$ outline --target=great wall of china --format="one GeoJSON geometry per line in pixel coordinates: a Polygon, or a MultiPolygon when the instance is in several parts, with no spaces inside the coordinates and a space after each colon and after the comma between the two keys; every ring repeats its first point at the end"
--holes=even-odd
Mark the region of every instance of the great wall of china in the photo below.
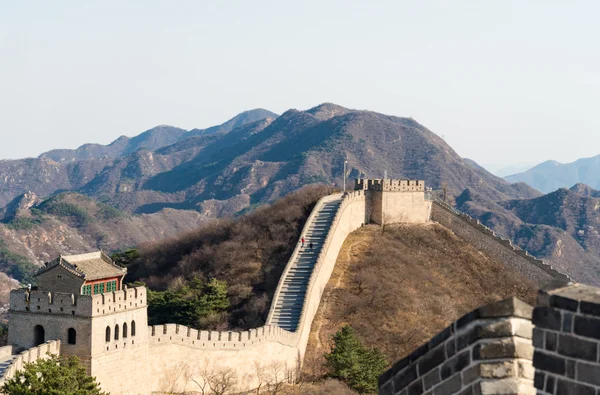
{"type": "MultiPolygon", "coordinates": [[[[145,288],[134,288],[94,296],[33,292],[28,296],[34,303],[25,303],[25,290],[11,293],[11,328],[20,327],[24,333],[40,323],[58,328],[51,339],[59,342],[48,343],[48,348],[63,355],[78,355],[85,362],[89,372],[97,377],[103,389],[113,394],[144,394],[190,390],[190,375],[211,363],[212,368],[231,367],[245,390],[259,385],[261,372],[277,365],[277,372],[292,381],[302,361],[313,319],[319,306],[324,289],[330,277],[342,245],[348,235],[366,223],[392,223],[396,222],[423,223],[432,218],[491,255],[539,285],[556,278],[563,283],[570,281],[567,277],[497,236],[477,221],[440,202],[425,200],[423,181],[397,180],[357,180],[355,191],[324,197],[317,203],[303,229],[303,236],[313,232],[318,247],[312,259],[302,259],[303,250],[298,245],[290,258],[276,290],[265,326],[247,331],[201,331],[175,324],[169,324],[147,327],[145,288]],[[134,336],[116,340],[105,338],[105,328],[120,322],[135,321],[138,329],[134,336]],[[308,278],[297,290],[301,302],[289,306],[285,301],[286,292],[297,288],[285,286],[300,273],[299,266],[310,267],[308,278]],[[66,329],[77,324],[77,333],[89,334],[89,342],[75,346],[67,344],[66,329]],[[338,209],[320,233],[315,231],[320,212],[335,202],[338,209]],[[290,313],[290,319],[280,320],[286,305],[290,313]],[[295,332],[282,329],[283,322],[295,326],[295,332]],[[127,306],[126,300],[133,303],[138,298],[138,305],[127,306]]],[[[13,354],[21,351],[15,345],[0,350],[6,364],[1,381],[13,377],[19,363],[13,354]]],[[[404,389],[388,382],[404,382],[409,379],[396,380],[400,373],[397,368],[382,384],[383,394],[404,394],[404,389]]],[[[48,352],[29,350],[19,361],[32,361],[46,356],[48,352]]],[[[407,366],[413,366],[417,357],[411,356],[407,366]]],[[[15,338],[12,344],[16,344],[25,340],[15,338]]]]}

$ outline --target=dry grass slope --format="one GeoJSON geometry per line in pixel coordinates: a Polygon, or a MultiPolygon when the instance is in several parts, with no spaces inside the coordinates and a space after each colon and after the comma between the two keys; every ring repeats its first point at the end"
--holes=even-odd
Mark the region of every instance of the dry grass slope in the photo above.
{"type": "Polygon", "coordinates": [[[381,348],[390,363],[405,356],[464,314],[482,305],[511,296],[515,296],[529,303],[534,303],[537,290],[535,285],[507,270],[503,264],[487,257],[455,236],[451,231],[438,224],[422,225],[401,225],[386,227],[384,235],[377,226],[367,226],[350,235],[344,244],[313,325],[305,362],[305,374],[310,378],[316,378],[323,375],[323,353],[329,351],[331,335],[347,323],[354,327],[366,346],[381,348]]]}

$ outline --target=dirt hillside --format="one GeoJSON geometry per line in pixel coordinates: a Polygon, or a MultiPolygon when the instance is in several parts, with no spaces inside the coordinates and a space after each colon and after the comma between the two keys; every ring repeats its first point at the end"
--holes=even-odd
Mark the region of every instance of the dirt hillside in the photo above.
{"type": "Polygon", "coordinates": [[[366,346],[381,348],[390,364],[405,356],[464,314],[482,305],[511,296],[515,296],[531,304],[535,299],[538,287],[506,269],[500,262],[491,259],[458,238],[448,229],[438,224],[387,226],[383,235],[379,226],[367,226],[351,234],[344,243],[332,276],[328,284],[313,324],[305,361],[304,373],[309,377],[315,378],[323,375],[323,354],[330,349],[330,337],[345,324],[350,324],[357,332],[366,346]]]}

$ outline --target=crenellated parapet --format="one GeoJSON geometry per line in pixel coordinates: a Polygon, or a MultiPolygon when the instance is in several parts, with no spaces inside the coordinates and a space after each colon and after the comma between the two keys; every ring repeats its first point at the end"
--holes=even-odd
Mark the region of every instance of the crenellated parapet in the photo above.
{"type": "Polygon", "coordinates": [[[10,308],[11,312],[25,312],[30,313],[68,315],[87,317],[93,317],[105,315],[143,307],[147,306],[147,297],[145,287],[135,287],[122,290],[96,295],[78,295],[70,293],[53,292],[34,290],[20,289],[12,291],[10,295],[10,308]]]}
{"type": "Polygon", "coordinates": [[[355,190],[365,190],[389,192],[425,192],[425,182],[422,180],[413,180],[391,179],[355,179],[355,190]]]}
{"type": "Polygon", "coordinates": [[[559,279],[565,282],[573,281],[569,276],[556,270],[553,266],[531,255],[527,251],[512,243],[512,241],[497,234],[478,220],[442,201],[435,200],[432,212],[432,219],[453,231],[458,236],[464,239],[481,251],[486,252],[525,277],[541,286],[553,279],[559,279]]]}
{"type": "Polygon", "coordinates": [[[255,346],[269,342],[277,342],[287,346],[296,347],[298,339],[297,333],[287,331],[277,326],[268,325],[261,327],[244,331],[203,331],[176,324],[164,324],[149,327],[149,345],[164,345],[171,344],[204,350],[214,350],[221,349],[238,350],[255,346]]]}
{"type": "MultiPolygon", "coordinates": [[[[61,344],[60,340],[53,340],[26,350],[16,355],[12,356],[12,360],[9,365],[5,368],[0,377],[0,385],[14,377],[16,373],[24,368],[25,364],[34,362],[40,359],[46,359],[53,355],[60,355],[61,344]]],[[[0,349],[0,355],[7,352],[7,356],[11,355],[12,346],[6,346],[1,348],[0,349]]]]}

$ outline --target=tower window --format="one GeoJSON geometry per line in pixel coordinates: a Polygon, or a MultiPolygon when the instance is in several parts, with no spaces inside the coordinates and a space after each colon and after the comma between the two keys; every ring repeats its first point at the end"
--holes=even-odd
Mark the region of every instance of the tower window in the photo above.
{"type": "Polygon", "coordinates": [[[136,326],[135,321],[132,321],[131,324],[131,335],[132,337],[136,335],[136,326]]]}
{"type": "Polygon", "coordinates": [[[106,342],[110,342],[111,340],[111,329],[108,325],[106,328],[105,337],[106,342]]]}
{"type": "Polygon", "coordinates": [[[127,338],[128,334],[128,330],[127,323],[124,323],[123,326],[123,337],[124,339],[127,338]]]}
{"type": "Polygon", "coordinates": [[[116,325],[115,326],[114,332],[115,330],[114,336],[114,340],[119,340],[119,328],[118,324],[116,325]]]}
{"type": "Polygon", "coordinates": [[[76,344],[76,330],[73,328],[69,328],[68,331],[68,344],[76,344]]]}

